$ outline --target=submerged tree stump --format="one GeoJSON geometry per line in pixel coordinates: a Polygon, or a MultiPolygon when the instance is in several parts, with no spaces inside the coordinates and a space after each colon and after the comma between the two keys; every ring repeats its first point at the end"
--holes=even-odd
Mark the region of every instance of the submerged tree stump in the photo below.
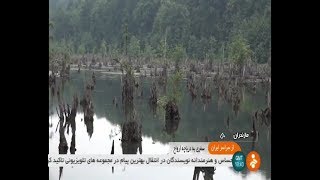
{"type": "Polygon", "coordinates": [[[255,111],[253,116],[255,121],[260,122],[261,125],[265,124],[268,128],[270,126],[271,122],[271,109],[272,108],[268,107],[264,109],[259,109],[256,111],[255,111]]]}
{"type": "Polygon", "coordinates": [[[94,72],[93,71],[92,77],[92,81],[95,86],[96,83],[96,77],[94,72]]]}
{"type": "Polygon", "coordinates": [[[178,107],[174,101],[170,101],[166,104],[165,109],[165,131],[169,134],[173,134],[178,128],[178,127],[180,120],[180,116],[179,112],[178,107]]]}
{"type": "Polygon", "coordinates": [[[201,93],[201,98],[206,99],[211,99],[211,92],[209,88],[204,88],[202,94],[201,93]]]}
{"type": "Polygon", "coordinates": [[[142,124],[135,121],[127,121],[123,123],[122,128],[122,137],[121,142],[123,154],[137,154],[138,148],[141,155],[142,153],[142,144],[141,146],[142,138],[142,124]]]}
{"type": "Polygon", "coordinates": [[[157,84],[153,83],[151,88],[150,89],[151,97],[150,95],[149,102],[151,107],[154,113],[155,113],[155,111],[157,107],[158,96],[158,92],[156,86],[156,85],[157,84]]]}

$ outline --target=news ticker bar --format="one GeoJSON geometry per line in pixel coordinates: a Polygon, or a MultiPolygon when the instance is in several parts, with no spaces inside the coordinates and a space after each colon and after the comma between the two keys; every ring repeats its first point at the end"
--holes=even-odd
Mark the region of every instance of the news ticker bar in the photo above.
{"type": "Polygon", "coordinates": [[[180,165],[203,166],[201,167],[223,165],[232,166],[232,156],[237,152],[241,151],[240,146],[236,142],[230,141],[219,141],[217,142],[169,142],[169,151],[165,152],[161,155],[92,155],[83,155],[75,154],[77,155],[58,154],[54,155],[50,154],[48,160],[49,167],[71,166],[75,166],[83,165],[87,166],[102,165],[110,165],[114,166],[121,165],[158,165],[156,166],[180,165]]]}
{"type": "Polygon", "coordinates": [[[232,167],[237,171],[243,171],[246,167],[251,171],[256,171],[260,168],[261,160],[259,153],[255,151],[251,151],[246,155],[242,152],[241,147],[235,141],[220,141],[216,142],[170,142],[169,145],[170,146],[169,151],[165,152],[159,155],[136,154],[104,155],[102,154],[98,155],[82,154],[84,155],[76,154],[71,155],[69,154],[48,154],[48,167],[83,166],[89,167],[100,166],[109,166],[113,167],[120,166],[173,166],[177,167],[184,166],[202,167],[223,166],[232,167]]]}
{"type": "Polygon", "coordinates": [[[232,155],[217,155],[195,154],[184,154],[186,155],[178,154],[146,155],[137,154],[111,155],[80,155],[72,154],[74,155],[66,154],[58,154],[54,155],[49,153],[48,158],[48,167],[68,167],[83,166],[87,167],[102,166],[108,166],[112,167],[121,166],[193,166],[204,167],[221,166],[225,166],[232,167],[232,155]]]}

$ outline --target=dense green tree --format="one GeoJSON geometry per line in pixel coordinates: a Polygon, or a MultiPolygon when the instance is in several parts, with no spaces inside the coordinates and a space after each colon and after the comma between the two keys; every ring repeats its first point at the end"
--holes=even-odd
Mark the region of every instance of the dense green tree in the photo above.
{"type": "Polygon", "coordinates": [[[85,54],[86,50],[84,44],[80,44],[77,50],[77,53],[83,55],[85,54]]]}
{"type": "Polygon", "coordinates": [[[153,58],[155,54],[155,51],[151,45],[147,44],[146,43],[144,50],[143,56],[149,60],[153,58]]]}
{"type": "Polygon", "coordinates": [[[106,40],[102,40],[100,47],[100,52],[102,57],[103,57],[104,59],[107,54],[107,45],[105,41],[106,40]]]}
{"type": "Polygon", "coordinates": [[[133,58],[137,58],[140,57],[140,52],[141,54],[140,47],[140,40],[139,40],[134,36],[132,36],[130,40],[130,43],[128,49],[129,56],[133,58]]]}
{"type": "Polygon", "coordinates": [[[198,60],[211,59],[222,59],[222,49],[226,49],[228,42],[231,42],[233,37],[240,34],[246,40],[252,51],[252,59],[259,63],[266,63],[271,55],[271,0],[49,0],[49,21],[54,23],[54,28],[50,30],[50,35],[54,37],[53,41],[61,42],[64,39],[68,42],[72,41],[73,48],[77,48],[82,44],[85,48],[86,53],[93,52],[94,48],[101,50],[102,40],[106,41],[111,48],[107,48],[110,56],[112,51],[113,55],[118,53],[125,54],[125,42],[124,35],[125,25],[127,28],[127,48],[132,48],[131,39],[133,36],[139,40],[140,48],[140,55],[145,56],[146,46],[152,47],[154,56],[161,57],[164,59],[169,58],[169,50],[173,50],[177,45],[182,46],[185,50],[188,57],[198,60]]]}
{"type": "Polygon", "coordinates": [[[166,36],[166,40],[168,45],[168,47],[175,47],[175,45],[180,44],[182,43],[183,45],[187,43],[187,39],[189,35],[190,22],[189,17],[189,12],[187,8],[182,4],[179,4],[174,1],[164,0],[162,2],[154,22],[153,28],[153,32],[155,40],[158,42],[164,36],[166,36]]]}
{"type": "Polygon", "coordinates": [[[244,69],[243,68],[250,59],[252,52],[249,45],[248,44],[246,39],[245,39],[240,35],[236,35],[231,41],[229,45],[229,58],[238,68],[240,72],[244,69]]]}
{"type": "Polygon", "coordinates": [[[180,68],[180,65],[182,61],[186,58],[186,54],[185,49],[182,45],[176,45],[176,47],[172,50],[171,55],[171,57],[174,61],[176,70],[177,72],[180,68]]]}

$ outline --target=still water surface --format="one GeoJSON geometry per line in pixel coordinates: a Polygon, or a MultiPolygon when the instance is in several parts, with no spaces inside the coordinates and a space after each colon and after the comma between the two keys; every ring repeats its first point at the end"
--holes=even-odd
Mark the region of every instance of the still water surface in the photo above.
{"type": "MultiPolygon", "coordinates": [[[[219,100],[218,96],[214,91],[212,99],[205,106],[199,98],[193,102],[187,90],[185,81],[181,82],[182,92],[182,97],[179,107],[181,118],[178,129],[173,136],[167,134],[164,130],[164,113],[159,109],[155,115],[147,104],[150,93],[150,87],[153,80],[150,78],[145,78],[142,82],[143,96],[135,99],[135,108],[142,125],[142,154],[162,154],[168,152],[169,149],[168,142],[172,141],[183,142],[204,142],[206,135],[210,141],[218,140],[220,134],[223,132],[231,139],[232,133],[245,131],[250,132],[252,127],[251,113],[255,110],[266,107],[265,92],[260,86],[255,95],[246,91],[243,95],[240,110],[237,116],[233,113],[231,106],[219,100]],[[228,115],[230,119],[229,128],[227,128],[226,121],[228,115]]],[[[113,139],[115,142],[115,154],[122,154],[121,141],[121,123],[123,123],[125,118],[121,106],[121,79],[120,75],[109,75],[101,73],[96,73],[97,81],[93,94],[94,112],[93,133],[90,139],[83,119],[84,115],[79,107],[76,119],[76,154],[110,154],[113,139]],[[119,106],[117,107],[112,104],[112,101],[115,96],[118,100],[119,106]]],[[[87,168],[75,167],[73,168],[64,168],[61,179],[66,180],[109,179],[124,180],[135,179],[139,180],[162,179],[192,179],[194,170],[194,167],[179,167],[175,168],[169,167],[131,167],[115,168],[113,174],[111,169],[103,167],[87,168]]],[[[259,171],[254,173],[246,171],[239,173],[228,167],[218,167],[215,172],[214,179],[227,179],[238,180],[242,179],[255,180],[263,180],[271,178],[271,129],[263,125],[258,124],[257,129],[259,132],[258,142],[254,143],[254,150],[260,153],[262,161],[261,166],[259,171]]],[[[73,95],[77,93],[81,99],[84,89],[85,82],[91,78],[91,72],[81,72],[80,74],[72,72],[70,81],[65,83],[63,89],[63,100],[67,103],[71,104],[73,95]]],[[[55,110],[57,103],[57,98],[51,96],[51,92],[49,92],[49,113],[50,111],[49,122],[49,153],[58,154],[59,138],[59,132],[56,128],[59,120],[55,110]]],[[[59,168],[49,168],[49,180],[59,180],[59,168]]],[[[244,153],[249,153],[253,148],[252,143],[244,142],[239,143],[244,153]]],[[[65,134],[70,147],[72,132],[65,134]]],[[[204,179],[203,178],[200,172],[200,179],[204,179]]]]}

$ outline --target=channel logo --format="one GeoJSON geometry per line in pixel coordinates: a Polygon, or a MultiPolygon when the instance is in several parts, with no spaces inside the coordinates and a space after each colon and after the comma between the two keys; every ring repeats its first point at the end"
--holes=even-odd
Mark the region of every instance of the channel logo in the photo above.
{"type": "Polygon", "coordinates": [[[252,151],[247,155],[246,162],[247,168],[251,171],[257,171],[260,167],[261,161],[260,156],[256,151],[252,151]]]}
{"type": "Polygon", "coordinates": [[[243,152],[239,151],[235,153],[232,158],[232,163],[233,167],[236,171],[240,171],[244,170],[245,166],[245,156],[243,152]]]}

